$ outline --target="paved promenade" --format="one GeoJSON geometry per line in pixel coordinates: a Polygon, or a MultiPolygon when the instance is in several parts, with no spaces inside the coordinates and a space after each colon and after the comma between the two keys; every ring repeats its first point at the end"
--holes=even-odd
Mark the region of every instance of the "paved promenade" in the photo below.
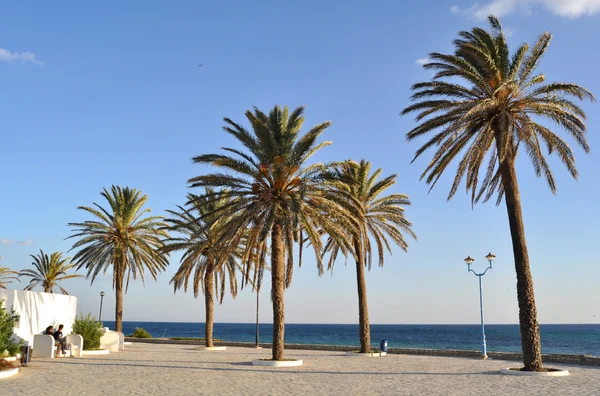
{"type": "Polygon", "coordinates": [[[292,394],[313,395],[505,395],[600,395],[600,367],[548,365],[554,367],[567,367],[571,372],[571,376],[558,378],[527,378],[499,375],[500,367],[516,366],[515,362],[425,356],[391,355],[381,358],[350,357],[340,352],[289,350],[286,357],[304,359],[305,365],[293,368],[276,368],[255,367],[250,364],[252,360],[269,356],[270,351],[230,347],[224,352],[206,352],[189,345],[165,345],[136,343],[123,352],[104,356],[50,360],[36,359],[16,377],[0,381],[0,394],[5,395],[166,395],[288,395],[292,394]]]}

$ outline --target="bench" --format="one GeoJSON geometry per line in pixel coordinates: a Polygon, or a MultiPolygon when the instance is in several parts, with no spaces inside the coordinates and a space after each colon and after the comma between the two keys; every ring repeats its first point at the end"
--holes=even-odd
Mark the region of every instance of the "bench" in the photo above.
{"type": "MultiPolygon", "coordinates": [[[[32,352],[31,356],[38,358],[48,358],[55,359],[57,348],[54,338],[50,335],[34,335],[32,352]]],[[[74,334],[70,334],[66,336],[67,345],[71,347],[64,352],[66,353],[60,353],[59,357],[70,356],[81,357],[81,352],[83,349],[83,339],[81,335],[74,334]]]]}

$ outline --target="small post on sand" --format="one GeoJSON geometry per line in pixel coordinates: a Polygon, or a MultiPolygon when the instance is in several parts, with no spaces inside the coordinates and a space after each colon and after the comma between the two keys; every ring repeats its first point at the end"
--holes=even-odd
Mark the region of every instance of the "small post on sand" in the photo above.
{"type": "Polygon", "coordinates": [[[471,269],[471,266],[474,261],[474,259],[469,256],[466,258],[464,260],[468,267],[468,272],[472,272],[476,277],[477,275],[479,283],[480,311],[481,326],[482,338],[481,348],[482,352],[482,359],[488,359],[487,353],[486,338],[485,334],[484,319],[483,305],[482,294],[482,278],[492,266],[495,256],[491,252],[484,257],[488,260],[489,265],[483,273],[477,273],[471,269]]]}

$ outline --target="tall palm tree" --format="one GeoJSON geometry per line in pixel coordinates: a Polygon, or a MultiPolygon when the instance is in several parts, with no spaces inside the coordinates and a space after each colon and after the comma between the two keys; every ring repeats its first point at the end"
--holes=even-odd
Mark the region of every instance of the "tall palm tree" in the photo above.
{"type": "Polygon", "coordinates": [[[67,272],[75,267],[75,263],[71,262],[69,257],[63,258],[61,252],[54,252],[49,256],[40,249],[38,256],[30,255],[34,260],[32,264],[35,269],[23,269],[18,276],[31,278],[29,285],[23,289],[29,291],[33,290],[38,285],[42,287],[45,293],[52,293],[55,287],[59,288],[63,295],[68,295],[68,292],[57,283],[68,279],[80,278],[84,276],[76,274],[67,274],[67,272]]]}
{"type": "MultiPolygon", "coordinates": [[[[384,194],[388,188],[395,184],[396,175],[390,175],[378,181],[383,169],[378,169],[371,174],[371,163],[363,159],[360,163],[350,160],[337,165],[330,174],[332,191],[337,200],[353,214],[357,220],[358,228],[347,230],[352,241],[356,267],[356,271],[359,307],[360,353],[370,353],[370,332],[365,274],[365,267],[371,269],[373,251],[372,239],[377,250],[379,267],[384,265],[384,249],[391,253],[391,249],[388,237],[403,250],[407,251],[408,245],[404,237],[403,232],[416,239],[415,235],[411,228],[412,224],[404,217],[405,210],[403,206],[410,205],[409,197],[403,194],[384,194]]],[[[333,238],[329,238],[324,250],[331,252],[328,268],[332,270],[336,258],[340,250],[333,238]]]]}
{"type": "Polygon", "coordinates": [[[167,253],[163,251],[163,238],[167,238],[166,224],[161,216],[144,216],[152,210],[144,207],[148,198],[135,188],[112,186],[110,192],[105,188],[101,194],[109,204],[108,210],[95,203],[93,207],[79,206],[80,209],[92,215],[94,219],[78,223],[69,223],[69,226],[75,227],[74,232],[69,238],[79,238],[73,245],[72,249],[81,249],[73,256],[78,269],[85,267],[92,284],[100,272],[106,273],[111,267],[113,274],[113,288],[116,292],[115,331],[122,331],[123,305],[123,296],[127,291],[130,279],[140,277],[144,283],[144,271],[148,271],[155,281],[159,272],[164,270],[168,264],[167,253]]]}
{"type": "Polygon", "coordinates": [[[586,139],[585,113],[571,98],[594,100],[594,96],[585,88],[571,83],[556,82],[544,84],[545,75],[534,73],[551,40],[551,33],[543,33],[533,47],[523,44],[511,56],[499,19],[490,15],[491,32],[478,28],[459,33],[460,38],[454,41],[455,54],[431,53],[425,68],[438,71],[431,80],[413,85],[412,100],[417,102],[403,110],[402,114],[417,112],[418,125],[406,134],[409,141],[425,135],[433,135],[416,153],[415,159],[434,146],[437,150],[422,176],[433,187],[451,162],[462,153],[448,199],[454,195],[466,174],[466,191],[471,193],[472,206],[482,198],[484,203],[496,193],[498,206],[504,198],[508,215],[516,270],[520,327],[525,371],[542,371],[541,349],[533,286],[525,235],[520,196],[515,165],[519,148],[526,152],[538,177],[544,175],[552,193],[556,191],[555,181],[542,148],[546,147],[549,155],[555,152],[574,178],[578,176],[573,152],[567,143],[547,125],[552,124],[565,130],[587,153],[590,149],[586,139]],[[482,180],[479,179],[483,162],[487,162],[482,180]]]}
{"type": "Polygon", "coordinates": [[[321,256],[322,246],[319,230],[323,229],[339,241],[344,248],[349,247],[349,241],[343,242],[345,236],[342,231],[347,222],[342,216],[343,208],[328,198],[323,191],[322,173],[324,166],[320,164],[307,166],[308,158],[330,142],[317,143],[317,139],[331,123],[325,122],[314,127],[301,137],[300,132],[304,120],[302,106],[291,112],[276,105],[268,115],[256,108],[245,113],[252,128],[251,132],[226,117],[224,130],[236,138],[244,149],[223,148],[229,154],[211,154],[198,156],[193,159],[195,163],[206,163],[223,168],[230,173],[214,173],[189,179],[192,187],[210,187],[227,188],[227,191],[214,192],[216,198],[231,197],[233,201],[213,214],[227,219],[220,225],[219,241],[227,241],[240,238],[241,233],[247,234],[245,251],[241,261],[246,269],[245,278],[249,277],[250,257],[254,254],[263,259],[267,253],[267,241],[270,240],[271,296],[273,307],[273,360],[284,360],[284,289],[291,284],[294,260],[293,254],[295,242],[300,242],[300,262],[304,236],[309,240],[315,252],[319,274],[323,271],[321,256]]]}
{"type": "Polygon", "coordinates": [[[236,271],[239,265],[236,260],[243,254],[240,246],[234,246],[230,249],[217,244],[218,236],[216,230],[223,218],[212,218],[210,214],[229,204],[232,198],[226,197],[216,200],[210,197],[215,191],[206,188],[207,197],[199,197],[192,194],[188,195],[189,208],[179,207],[179,211],[168,210],[172,217],[167,220],[171,230],[178,232],[182,236],[169,238],[164,248],[168,251],[183,251],[183,255],[180,261],[180,266],[170,282],[174,287],[175,292],[182,288],[187,292],[189,281],[192,276],[194,296],[198,297],[201,289],[205,299],[205,347],[213,347],[213,330],[214,296],[218,298],[220,304],[222,304],[226,289],[227,278],[229,278],[229,290],[233,298],[237,296],[238,287],[236,271]]]}
{"type": "MultiPolygon", "coordinates": [[[[6,285],[14,280],[15,280],[19,281],[18,277],[19,273],[18,271],[13,271],[6,267],[0,267],[0,289],[6,289],[6,285]]],[[[1,256],[0,259],[2,258],[1,256]]]]}

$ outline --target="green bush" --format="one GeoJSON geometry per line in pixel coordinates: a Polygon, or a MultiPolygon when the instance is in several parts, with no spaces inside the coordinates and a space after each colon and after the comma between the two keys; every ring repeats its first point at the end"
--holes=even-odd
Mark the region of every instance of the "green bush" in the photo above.
{"type": "Polygon", "coordinates": [[[4,301],[0,301],[0,356],[6,355],[10,356],[14,356],[18,353],[23,342],[22,339],[19,343],[15,343],[12,339],[15,324],[19,317],[13,309],[9,311],[4,307],[4,301]]]}
{"type": "Polygon", "coordinates": [[[84,341],[84,350],[92,350],[100,348],[100,339],[104,333],[103,328],[103,324],[90,314],[85,316],[81,313],[75,320],[73,327],[73,333],[82,336],[84,341]]]}
{"type": "Polygon", "coordinates": [[[146,330],[142,328],[136,327],[134,331],[130,336],[130,337],[137,338],[152,338],[152,337],[146,330]]]}

